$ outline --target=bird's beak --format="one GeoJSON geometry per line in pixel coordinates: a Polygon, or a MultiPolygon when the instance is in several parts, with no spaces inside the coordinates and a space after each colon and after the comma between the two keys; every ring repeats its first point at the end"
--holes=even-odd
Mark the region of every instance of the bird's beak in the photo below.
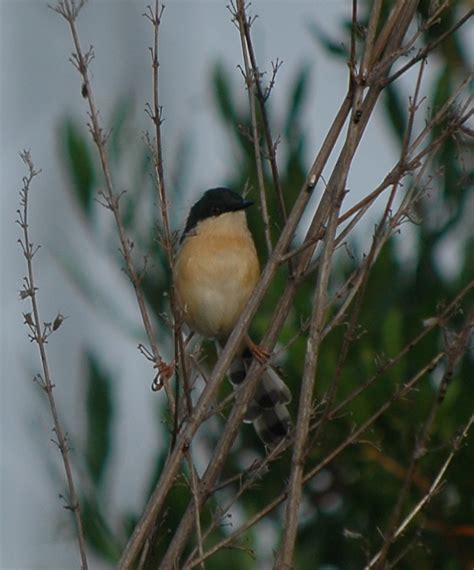
{"type": "Polygon", "coordinates": [[[254,201],[252,200],[243,200],[242,203],[241,209],[245,209],[254,204],[254,201]]]}

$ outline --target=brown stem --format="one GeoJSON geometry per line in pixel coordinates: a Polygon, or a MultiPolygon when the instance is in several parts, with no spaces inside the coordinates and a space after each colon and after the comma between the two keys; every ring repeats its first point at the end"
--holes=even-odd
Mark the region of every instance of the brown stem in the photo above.
{"type": "Polygon", "coordinates": [[[24,288],[20,295],[23,299],[31,298],[32,315],[25,316],[25,321],[32,332],[31,337],[38,346],[43,373],[42,377],[38,380],[47,396],[53,423],[53,430],[57,439],[56,443],[60,451],[66,476],[68,493],[68,502],[65,508],[72,511],[74,515],[82,569],[87,570],[88,566],[84,533],[79,500],[75,486],[66,433],[62,429],[58,411],[53,392],[54,385],[51,377],[46,350],[47,337],[55,328],[50,329],[42,325],[39,309],[33,267],[33,257],[37,250],[30,241],[28,227],[28,201],[31,182],[39,172],[34,169],[33,163],[29,152],[25,151],[20,155],[28,170],[28,174],[23,180],[23,186],[20,193],[22,210],[18,210],[18,218],[17,222],[23,230],[23,237],[20,241],[27,266],[27,275],[24,288]],[[49,329],[47,335],[45,329],[49,329]]]}
{"type": "Polygon", "coordinates": [[[258,103],[260,108],[263,130],[265,138],[274,187],[278,199],[281,221],[286,224],[287,218],[286,207],[277,164],[276,155],[276,146],[272,137],[270,124],[266,107],[266,96],[260,80],[261,74],[258,67],[251,37],[249,18],[246,13],[244,0],[237,0],[237,14],[241,29],[245,37],[245,42],[249,57],[253,82],[258,103]]]}
{"type": "MultiPolygon", "coordinates": [[[[130,241],[127,236],[121,217],[119,208],[120,196],[115,192],[106,146],[106,139],[99,118],[99,114],[95,102],[88,69],[93,54],[92,50],[85,55],[82,49],[76,25],[76,20],[83,2],[78,5],[71,0],[60,0],[53,9],[66,20],[71,32],[75,51],[72,61],[81,76],[83,84],[83,93],[88,101],[90,122],[89,127],[94,142],[97,148],[105,183],[105,191],[104,195],[106,206],[113,214],[118,234],[126,269],[134,289],[136,298],[145,331],[152,350],[155,366],[160,371],[167,367],[160,353],[151,321],[141,286],[142,277],[136,269],[132,259],[132,249],[130,241]]],[[[174,410],[174,397],[170,386],[165,380],[164,384],[170,407],[174,410]]]]}
{"type": "Polygon", "coordinates": [[[239,7],[236,16],[238,22],[241,41],[241,47],[244,61],[245,77],[248,92],[252,131],[252,139],[254,147],[255,159],[262,217],[264,228],[264,232],[268,257],[272,253],[272,245],[270,229],[270,221],[267,202],[260,146],[260,139],[258,127],[255,101],[256,83],[258,79],[254,71],[250,66],[248,50],[246,43],[245,28],[247,24],[245,20],[246,16],[244,10],[239,7]]]}

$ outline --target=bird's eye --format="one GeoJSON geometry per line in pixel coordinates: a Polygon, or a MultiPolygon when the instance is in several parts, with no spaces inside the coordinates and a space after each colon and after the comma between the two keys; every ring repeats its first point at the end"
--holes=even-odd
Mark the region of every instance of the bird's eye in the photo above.
{"type": "Polygon", "coordinates": [[[220,214],[221,212],[221,210],[219,206],[213,206],[212,211],[213,214],[216,215],[220,214]]]}

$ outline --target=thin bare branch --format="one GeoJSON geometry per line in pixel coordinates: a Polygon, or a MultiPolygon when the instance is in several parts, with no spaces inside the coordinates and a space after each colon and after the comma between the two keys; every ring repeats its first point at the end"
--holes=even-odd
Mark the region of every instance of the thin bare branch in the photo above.
{"type": "Polygon", "coordinates": [[[106,137],[102,128],[97,107],[94,99],[89,70],[90,57],[86,55],[82,49],[76,25],[76,20],[83,2],[77,3],[72,0],[60,0],[53,9],[63,17],[69,26],[75,51],[73,56],[83,84],[82,91],[88,104],[90,121],[89,128],[94,142],[97,148],[105,183],[104,199],[107,207],[113,214],[116,226],[127,273],[133,286],[144,328],[154,356],[154,364],[157,369],[166,391],[170,408],[174,409],[174,398],[171,388],[166,380],[170,377],[170,370],[160,353],[151,321],[141,287],[141,274],[136,270],[132,257],[132,245],[127,236],[121,217],[119,206],[120,196],[115,190],[106,146],[106,137]]]}
{"type": "MultiPolygon", "coordinates": [[[[280,264],[280,257],[287,249],[294,231],[315,186],[324,165],[341,131],[350,108],[350,98],[348,95],[344,100],[313,165],[302,188],[278,241],[247,306],[242,315],[224,349],[209,380],[206,390],[211,386],[221,372],[220,365],[224,366],[224,373],[232,360],[233,352],[228,362],[223,360],[230,348],[235,349],[234,340],[241,340],[243,319],[252,318],[255,311],[280,264]]],[[[200,484],[207,490],[203,502],[218,476],[243,419],[246,409],[252,398],[259,375],[264,370],[254,361],[249,371],[244,384],[239,392],[237,399],[217,447],[200,484]]],[[[193,516],[193,507],[191,504],[184,516],[168,550],[167,557],[163,560],[163,564],[170,563],[178,557],[192,528],[193,516]]],[[[281,312],[276,309],[273,321],[261,343],[263,349],[270,352],[276,342],[290,304],[281,312]]],[[[287,290],[294,294],[296,289],[292,288],[296,281],[292,280],[288,285],[287,290]]],[[[206,395],[205,390],[197,406],[206,395]]]]}
{"type": "Polygon", "coordinates": [[[472,8],[452,26],[422,49],[407,63],[387,78],[385,81],[387,85],[393,82],[408,71],[411,67],[421,60],[426,59],[427,55],[435,49],[447,38],[451,36],[457,30],[465,24],[474,14],[474,10],[472,8]]]}
{"type": "Polygon", "coordinates": [[[67,434],[63,430],[60,420],[59,413],[53,392],[54,387],[47,358],[46,346],[47,338],[52,332],[56,332],[64,319],[60,312],[52,323],[42,323],[40,316],[33,266],[33,258],[37,249],[30,240],[29,233],[28,208],[30,187],[33,180],[39,173],[34,167],[29,151],[23,151],[20,155],[28,171],[28,175],[23,178],[23,186],[20,192],[21,209],[17,210],[18,216],[17,222],[22,230],[23,236],[20,242],[27,266],[27,274],[20,296],[23,300],[30,299],[32,312],[24,314],[25,322],[31,331],[30,339],[37,344],[40,355],[42,370],[42,375],[36,377],[47,396],[54,427],[55,441],[60,451],[67,480],[68,497],[65,508],[72,511],[74,515],[82,569],[87,570],[88,566],[84,533],[79,500],[75,485],[67,438],[67,434]]]}
{"type": "Polygon", "coordinates": [[[445,398],[446,392],[451,382],[455,366],[467,350],[468,340],[471,335],[471,331],[474,326],[474,308],[467,316],[465,327],[459,334],[455,336],[446,348],[447,365],[438,389],[438,394],[434,397],[433,402],[420,434],[415,443],[409,466],[406,472],[406,476],[390,518],[388,529],[385,533],[384,541],[373,567],[383,569],[391,546],[396,538],[397,527],[401,513],[411,487],[416,467],[427,452],[432,431],[438,411],[445,398]]]}
{"type": "Polygon", "coordinates": [[[338,216],[344,195],[346,177],[342,175],[335,189],[328,225],[324,239],[324,247],[321,266],[319,271],[313,304],[313,311],[307,344],[295,437],[295,441],[285,514],[284,534],[283,541],[275,567],[280,570],[291,567],[292,563],[299,518],[299,510],[302,494],[302,480],[306,456],[308,449],[307,444],[312,408],[311,404],[318,359],[322,338],[321,334],[326,316],[324,309],[326,301],[332,258],[334,251],[338,216]]]}
{"type": "MultiPolygon", "coordinates": [[[[464,439],[466,438],[471,427],[474,422],[474,416],[471,416],[462,430],[461,434],[454,440],[452,449],[443,465],[440,468],[429,489],[422,499],[421,499],[404,519],[393,533],[392,540],[393,542],[402,535],[408,526],[413,520],[431,500],[438,492],[442,483],[442,480],[450,464],[459,450],[464,439]]],[[[384,554],[383,549],[373,556],[369,563],[364,569],[367,570],[374,568],[376,564],[380,562],[384,554]]]]}
{"type": "Polygon", "coordinates": [[[247,87],[252,128],[252,140],[254,147],[256,168],[260,199],[261,210],[268,256],[270,256],[272,251],[272,245],[270,229],[270,222],[265,185],[260,146],[260,138],[258,126],[255,101],[256,97],[255,93],[256,89],[255,85],[256,79],[255,74],[255,70],[251,69],[249,59],[248,48],[246,44],[245,27],[248,24],[242,19],[246,17],[244,10],[238,9],[235,13],[235,17],[237,21],[240,34],[245,73],[244,75],[247,87]]]}
{"type": "MultiPolygon", "coordinates": [[[[325,468],[338,456],[346,449],[360,439],[361,435],[396,402],[405,398],[428,373],[432,371],[445,356],[445,352],[443,351],[436,355],[424,366],[399,388],[398,388],[386,402],[364,422],[356,429],[352,429],[349,435],[314,467],[304,474],[302,480],[302,484],[308,483],[311,479],[325,468]]],[[[285,500],[287,496],[287,491],[285,490],[265,506],[264,508],[249,519],[239,528],[210,548],[204,555],[204,560],[211,556],[234,541],[245,532],[256,524],[285,500]]],[[[193,561],[192,568],[203,560],[198,559],[193,561]]]]}
{"type": "Polygon", "coordinates": [[[239,24],[239,28],[245,39],[246,50],[250,61],[251,75],[256,97],[259,104],[263,130],[267,148],[268,157],[272,174],[274,188],[278,201],[280,212],[281,221],[286,224],[287,218],[287,214],[283,191],[280,178],[276,156],[276,144],[272,136],[270,124],[266,107],[266,103],[268,96],[262,86],[261,81],[261,73],[258,67],[250,31],[253,19],[246,14],[245,0],[237,0],[237,7],[233,12],[239,24]]]}

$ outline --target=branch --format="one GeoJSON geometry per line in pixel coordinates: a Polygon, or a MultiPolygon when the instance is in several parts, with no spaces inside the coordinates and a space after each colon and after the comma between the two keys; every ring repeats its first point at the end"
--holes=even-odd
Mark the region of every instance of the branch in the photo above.
{"type": "Polygon", "coordinates": [[[232,14],[237,21],[240,34],[242,52],[244,61],[245,74],[244,75],[248,91],[250,112],[252,128],[252,138],[254,149],[261,208],[267,252],[268,256],[271,255],[272,247],[270,228],[270,221],[267,202],[260,147],[260,136],[259,136],[255,102],[257,89],[255,85],[258,78],[255,70],[250,68],[248,49],[246,43],[245,28],[251,26],[246,19],[245,10],[239,1],[239,8],[232,14]]]}
{"type": "MultiPolygon", "coordinates": [[[[443,464],[425,496],[419,501],[393,533],[392,542],[400,537],[411,522],[418,514],[431,500],[438,492],[442,483],[442,480],[450,464],[461,446],[462,441],[467,437],[469,430],[474,421],[474,416],[471,416],[459,436],[454,440],[452,449],[446,460],[443,464]]],[[[380,561],[384,554],[383,548],[371,560],[364,570],[370,570],[376,563],[380,561]]]]}
{"type": "MultiPolygon", "coordinates": [[[[430,320],[421,333],[408,342],[406,346],[395,356],[387,359],[374,375],[330,411],[329,418],[331,420],[340,415],[343,410],[355,399],[378,380],[382,379],[382,375],[394,367],[430,333],[448,319],[457,309],[461,301],[468,293],[474,289],[474,279],[445,307],[439,316],[430,320]]],[[[209,549],[204,555],[204,559],[198,558],[187,562],[191,569],[234,541],[247,530],[256,524],[285,500],[287,496],[286,489],[268,505],[233,533],[209,549]]],[[[422,379],[423,375],[440,361],[445,353],[439,353],[409,381],[400,389],[393,394],[391,403],[403,399],[415,387],[416,383],[422,379]]],[[[308,483],[313,477],[330,463],[327,457],[304,476],[304,484],[308,483]]],[[[369,428],[389,407],[388,405],[383,410],[379,410],[363,424],[362,428],[357,432],[357,437],[361,436],[365,430],[369,428]]],[[[338,449],[337,456],[356,439],[345,441],[338,449]]],[[[279,454],[294,445],[294,438],[292,438],[279,450],[279,454]]],[[[317,427],[318,423],[311,428],[317,427]]],[[[331,455],[332,460],[336,457],[331,455]]]]}
{"type": "Polygon", "coordinates": [[[244,54],[247,51],[250,64],[251,80],[260,109],[263,129],[273,181],[274,187],[278,201],[280,212],[280,216],[283,223],[287,222],[287,214],[278,168],[276,157],[276,145],[273,140],[270,125],[266,108],[266,101],[270,92],[265,93],[261,83],[261,73],[258,67],[251,37],[250,30],[252,20],[246,15],[245,4],[244,0],[237,0],[237,8],[233,7],[233,13],[239,24],[239,29],[245,40],[243,47],[244,54]]]}
{"type": "Polygon", "coordinates": [[[392,514],[388,529],[385,534],[384,543],[374,562],[376,568],[383,569],[390,548],[396,538],[397,527],[402,510],[410,490],[416,467],[427,452],[429,442],[437,413],[444,400],[447,389],[451,382],[455,366],[466,352],[474,323],[474,308],[468,315],[463,330],[448,343],[445,351],[447,359],[447,366],[439,386],[438,392],[433,401],[430,411],[419,436],[415,444],[409,466],[407,470],[405,479],[392,514]]]}
{"type": "MultiPolygon", "coordinates": [[[[399,389],[395,391],[392,395],[378,410],[356,429],[352,429],[351,432],[345,440],[331,451],[320,463],[305,473],[302,479],[302,485],[306,484],[316,475],[329,465],[339,455],[348,447],[354,444],[369,427],[390,408],[392,404],[405,398],[427,374],[435,368],[445,355],[444,350],[436,355],[399,389]]],[[[204,558],[195,560],[190,567],[194,567],[234,541],[246,531],[251,528],[278,506],[287,499],[287,491],[285,490],[270,502],[264,508],[249,519],[238,529],[213,546],[204,554],[204,558]]]]}
{"type": "MultiPolygon", "coordinates": [[[[279,259],[287,250],[305,207],[310,198],[316,182],[316,177],[312,169],[297,199],[290,215],[270,258],[267,263],[248,303],[227,342],[216,364],[212,374],[195,407],[193,413],[179,434],[174,448],[162,472],[159,480],[132,535],[122,556],[119,567],[123,570],[131,567],[140,550],[153,523],[172,487],[184,453],[188,449],[193,436],[204,419],[222,381],[229,368],[247,330],[279,266],[279,259]]],[[[253,383],[248,382],[242,392],[239,411],[241,421],[245,412],[244,407],[251,400],[252,393],[248,392],[248,387],[255,389],[256,376],[253,383]]],[[[233,440],[226,435],[226,446],[230,447],[233,440]]],[[[256,374],[256,367],[248,373],[256,374]]],[[[233,437],[237,430],[234,424],[233,437]]],[[[261,344],[264,349],[271,348],[261,344]]]]}
{"type": "Polygon", "coordinates": [[[72,62],[78,71],[82,79],[82,93],[88,102],[90,123],[89,128],[94,142],[97,148],[105,183],[105,190],[103,194],[105,205],[113,214],[116,225],[126,269],[134,289],[143,324],[154,358],[154,365],[158,370],[158,377],[162,379],[167,395],[170,408],[174,410],[174,398],[171,389],[166,381],[170,374],[169,368],[161,356],[148,312],[141,285],[142,277],[135,267],[132,258],[132,245],[126,234],[119,210],[120,195],[115,191],[106,146],[107,138],[100,123],[99,114],[95,102],[88,69],[93,56],[92,48],[85,55],[82,49],[76,25],[76,20],[83,5],[83,0],[77,4],[74,0],[60,0],[52,9],[65,19],[69,26],[71,33],[75,51],[72,57],[72,62]]]}
{"type": "Polygon", "coordinates": [[[30,330],[30,339],[38,345],[42,367],[42,375],[37,375],[35,379],[47,395],[48,401],[53,422],[53,431],[56,437],[54,441],[57,445],[61,454],[66,476],[68,493],[68,503],[65,508],[73,512],[75,520],[82,569],[87,570],[88,566],[86,552],[85,541],[79,501],[75,486],[67,439],[67,435],[63,430],[60,422],[58,410],[53,393],[54,385],[50,373],[46,350],[47,337],[57,330],[64,320],[60,312],[52,323],[42,323],[39,311],[33,267],[33,258],[39,247],[35,248],[29,237],[28,208],[29,193],[31,182],[41,172],[35,170],[29,151],[24,150],[20,155],[28,170],[28,175],[23,178],[23,186],[20,192],[20,199],[21,209],[17,210],[18,216],[17,222],[23,231],[23,237],[19,240],[27,266],[27,274],[19,297],[23,300],[30,299],[32,312],[24,314],[25,322],[30,330]]]}
{"type": "MultiPolygon", "coordinates": [[[[288,246],[287,238],[293,234],[295,227],[295,219],[299,220],[312,190],[317,183],[323,168],[340,133],[351,107],[351,86],[349,91],[333,124],[311,168],[277,244],[263,272],[260,280],[241,319],[260,302],[261,286],[268,287],[275,270],[288,246]]],[[[352,129],[351,134],[341,152],[326,190],[322,197],[318,208],[306,237],[309,241],[320,233],[329,214],[332,194],[339,180],[340,173],[347,171],[380,94],[380,88],[372,87],[363,103],[361,116],[352,129]]],[[[211,488],[219,473],[242,420],[247,406],[251,399],[255,385],[255,376],[258,366],[254,363],[248,374],[247,380],[235,405],[226,427],[206,473],[202,480],[202,485],[206,492],[202,498],[207,498],[207,490],[211,488]]],[[[299,281],[303,275],[311,258],[316,242],[314,246],[309,248],[302,254],[295,272],[295,277],[289,281],[279,303],[274,312],[274,317],[266,334],[261,343],[262,348],[270,352],[276,342],[280,330],[290,309],[299,281]]],[[[163,565],[174,563],[185,545],[186,539],[192,528],[194,506],[190,505],[178,529],[163,561],[163,565]]],[[[225,346],[233,345],[232,341],[240,331],[239,323],[225,346]]],[[[223,352],[214,372],[214,376],[224,356],[223,352]]]]}
{"type": "Polygon", "coordinates": [[[447,38],[449,37],[474,15],[474,10],[471,9],[446,31],[422,49],[406,64],[386,79],[385,82],[387,85],[397,79],[407,71],[420,60],[426,59],[427,55],[430,53],[447,38]]]}
{"type": "MultiPolygon", "coordinates": [[[[253,317],[254,311],[262,299],[262,292],[266,291],[280,263],[282,255],[286,252],[297,225],[331,151],[334,146],[341,131],[350,109],[350,97],[346,96],[336,117],[316,158],[285,225],[271,257],[268,262],[243,314],[241,320],[248,316],[253,317]]],[[[257,374],[263,371],[254,361],[239,392],[237,399],[215,452],[203,477],[201,484],[205,491],[200,504],[207,498],[209,489],[213,487],[244,417],[248,405],[252,398],[258,378],[257,374]]],[[[193,516],[193,504],[187,510],[168,550],[165,560],[169,563],[177,558],[184,547],[188,536],[192,529],[193,516]]],[[[280,306],[275,310],[273,321],[260,345],[265,350],[269,352],[273,349],[279,334],[291,305],[292,296],[289,303],[283,310],[279,310],[280,306]]],[[[233,340],[235,334],[241,340],[240,327],[241,321],[239,321],[218,361],[212,377],[208,383],[208,387],[212,382],[226,351],[230,346],[234,347],[233,340]]],[[[296,288],[296,280],[290,280],[286,290],[294,295],[296,288]]],[[[230,359],[226,366],[230,365],[230,359]]]]}
{"type": "Polygon", "coordinates": [[[302,482],[304,466],[307,452],[307,444],[312,408],[314,381],[322,338],[322,331],[326,313],[325,308],[332,258],[334,251],[338,216],[344,195],[347,170],[338,181],[335,191],[324,242],[321,267],[319,271],[313,303],[313,311],[306,350],[295,437],[295,444],[292,459],[292,464],[285,515],[283,543],[276,564],[277,569],[291,568],[299,518],[299,510],[302,494],[302,482]]]}
{"type": "Polygon", "coordinates": [[[189,413],[191,412],[190,388],[187,374],[186,359],[182,333],[182,317],[175,289],[175,269],[174,242],[169,217],[169,204],[167,196],[164,172],[162,136],[161,132],[162,116],[162,108],[159,97],[159,36],[160,26],[165,6],[156,0],[154,10],[149,6],[144,15],[151,23],[153,27],[153,45],[150,49],[152,64],[152,82],[153,86],[152,105],[147,104],[146,109],[153,123],[155,131],[154,141],[146,134],[146,140],[153,157],[154,173],[154,181],[157,192],[163,229],[164,247],[170,271],[170,306],[173,319],[174,351],[174,367],[176,374],[176,407],[174,418],[171,448],[175,445],[179,424],[179,405],[180,401],[179,392],[179,376],[182,376],[184,393],[189,413]]]}

